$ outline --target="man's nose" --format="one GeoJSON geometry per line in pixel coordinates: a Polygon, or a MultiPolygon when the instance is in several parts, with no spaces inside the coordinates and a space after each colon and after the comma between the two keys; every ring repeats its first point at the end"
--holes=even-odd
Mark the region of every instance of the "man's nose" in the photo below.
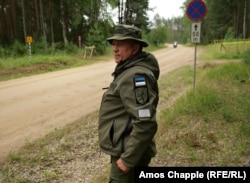
{"type": "Polygon", "coordinates": [[[113,45],[113,51],[118,51],[118,46],[117,45],[113,45]]]}

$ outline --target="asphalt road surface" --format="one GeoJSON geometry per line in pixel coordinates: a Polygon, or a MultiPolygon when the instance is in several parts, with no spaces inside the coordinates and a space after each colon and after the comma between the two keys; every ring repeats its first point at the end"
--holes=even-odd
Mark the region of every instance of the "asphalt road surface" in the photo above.
{"type": "MultiPolygon", "coordinates": [[[[42,137],[48,133],[77,121],[85,115],[98,110],[103,92],[102,87],[108,87],[112,79],[111,74],[115,67],[115,62],[111,60],[86,66],[43,74],[0,82],[0,160],[5,158],[8,153],[24,145],[26,141],[31,141],[42,137]]],[[[185,65],[194,63],[194,47],[186,47],[179,45],[176,49],[170,44],[168,48],[162,49],[153,53],[158,59],[162,75],[172,70],[185,65]]]]}

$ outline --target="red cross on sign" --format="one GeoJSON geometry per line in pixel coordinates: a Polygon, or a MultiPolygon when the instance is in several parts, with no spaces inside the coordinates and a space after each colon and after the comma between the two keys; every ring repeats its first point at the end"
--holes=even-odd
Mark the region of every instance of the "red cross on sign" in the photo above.
{"type": "Polygon", "coordinates": [[[186,13],[188,17],[191,21],[198,21],[202,20],[205,16],[207,11],[206,4],[202,1],[204,0],[194,0],[190,2],[187,7],[186,12],[186,13]]]}

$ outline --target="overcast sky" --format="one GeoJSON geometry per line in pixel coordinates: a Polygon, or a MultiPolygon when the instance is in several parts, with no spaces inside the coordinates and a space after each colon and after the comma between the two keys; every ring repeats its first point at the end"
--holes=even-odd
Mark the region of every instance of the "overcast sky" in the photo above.
{"type": "Polygon", "coordinates": [[[149,17],[151,21],[156,13],[157,13],[161,16],[159,17],[164,17],[166,19],[174,17],[177,17],[183,15],[183,10],[179,8],[184,4],[185,0],[149,0],[149,7],[152,8],[156,7],[155,8],[154,12],[151,11],[147,13],[149,13],[149,17]]]}
{"type": "MultiPolygon", "coordinates": [[[[182,9],[179,8],[184,4],[185,0],[149,0],[149,8],[155,8],[154,11],[148,11],[148,13],[150,21],[154,19],[152,18],[158,13],[160,17],[167,19],[169,18],[181,16],[183,15],[182,9]]],[[[109,11],[112,11],[112,15],[115,23],[117,23],[118,19],[118,10],[117,8],[109,11]]]]}

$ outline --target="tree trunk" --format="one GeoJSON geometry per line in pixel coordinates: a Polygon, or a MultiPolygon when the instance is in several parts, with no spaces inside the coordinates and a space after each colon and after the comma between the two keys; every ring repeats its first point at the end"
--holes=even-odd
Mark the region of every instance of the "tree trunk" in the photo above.
{"type": "Polygon", "coordinates": [[[23,19],[23,25],[24,39],[25,43],[26,41],[27,33],[26,29],[26,25],[25,12],[24,4],[24,0],[21,0],[22,15],[23,19]]]}
{"type": "Polygon", "coordinates": [[[61,20],[62,28],[63,36],[64,44],[67,45],[68,43],[66,32],[65,19],[65,15],[63,1],[60,2],[61,12],[61,16],[62,14],[61,20]]]}
{"type": "Polygon", "coordinates": [[[53,2],[50,2],[50,10],[51,10],[50,14],[51,12],[50,17],[50,24],[51,36],[51,40],[52,48],[54,51],[54,29],[53,25],[54,13],[54,8],[53,4],[54,6],[53,2]]]}
{"type": "Polygon", "coordinates": [[[35,0],[35,5],[36,19],[36,30],[40,30],[39,17],[38,5],[37,0],[35,0]]]}
{"type": "Polygon", "coordinates": [[[244,8],[244,12],[243,25],[243,39],[246,39],[246,7],[247,5],[246,0],[245,1],[244,8]]]}
{"type": "Polygon", "coordinates": [[[11,41],[15,40],[16,36],[16,4],[15,0],[11,0],[10,5],[10,10],[11,10],[10,15],[11,19],[10,17],[11,23],[11,41]]]}
{"type": "Polygon", "coordinates": [[[42,30],[45,41],[47,40],[46,35],[45,25],[43,13],[43,9],[42,0],[40,0],[40,11],[41,25],[42,30]]]}

